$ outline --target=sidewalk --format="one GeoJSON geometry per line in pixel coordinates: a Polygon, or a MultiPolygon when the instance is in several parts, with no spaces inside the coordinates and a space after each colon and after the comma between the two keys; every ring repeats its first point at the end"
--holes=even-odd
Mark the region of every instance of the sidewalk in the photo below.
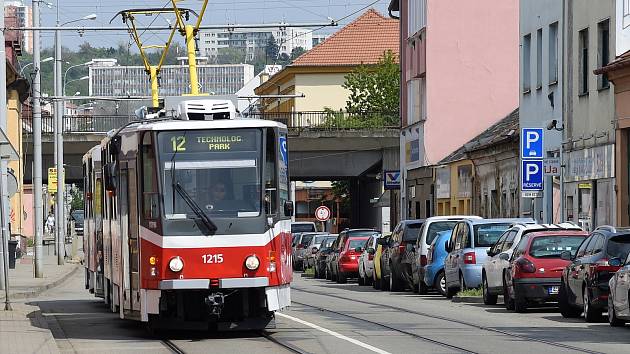
{"type": "Polygon", "coordinates": [[[4,311],[4,289],[0,295],[0,353],[60,353],[46,318],[41,313],[39,307],[27,304],[20,300],[31,297],[35,297],[46,290],[59,285],[83,268],[80,264],[67,262],[62,266],[58,266],[56,256],[43,256],[43,278],[35,279],[33,267],[33,255],[28,255],[16,261],[16,269],[9,270],[10,292],[10,298],[13,311],[4,311]]]}

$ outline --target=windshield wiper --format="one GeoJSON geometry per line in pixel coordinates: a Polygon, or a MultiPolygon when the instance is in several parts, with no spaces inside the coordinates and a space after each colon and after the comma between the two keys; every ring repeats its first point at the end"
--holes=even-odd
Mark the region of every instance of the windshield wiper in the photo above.
{"type": "Polygon", "coordinates": [[[207,230],[206,234],[210,234],[212,235],[216,232],[218,228],[199,206],[190,196],[180,184],[178,181],[174,185],[174,189],[179,193],[182,198],[203,223],[207,230]]]}

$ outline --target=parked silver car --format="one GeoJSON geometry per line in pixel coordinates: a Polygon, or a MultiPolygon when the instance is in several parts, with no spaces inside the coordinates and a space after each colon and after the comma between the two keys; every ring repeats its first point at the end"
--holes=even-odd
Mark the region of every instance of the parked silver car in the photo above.
{"type": "Polygon", "coordinates": [[[447,297],[450,298],[460,290],[479,287],[481,285],[482,265],[488,256],[487,251],[491,246],[495,244],[503,233],[515,223],[536,223],[531,219],[466,219],[457,223],[454,228],[450,239],[446,245],[446,250],[449,252],[445,261],[445,275],[447,292],[447,297]]]}
{"type": "Polygon", "coordinates": [[[327,237],[332,235],[324,233],[323,234],[317,235],[311,238],[311,240],[304,250],[303,267],[304,269],[309,268],[314,266],[314,258],[322,243],[327,237]]]}
{"type": "Polygon", "coordinates": [[[320,232],[303,232],[296,237],[293,242],[293,268],[296,270],[303,270],[304,260],[306,253],[306,248],[311,241],[313,237],[320,234],[325,234],[320,232]]]}
{"type": "Polygon", "coordinates": [[[363,248],[363,252],[359,258],[359,272],[358,285],[371,285],[373,280],[374,264],[374,257],[377,244],[377,240],[382,236],[379,234],[377,235],[372,235],[366,242],[363,248]]]}

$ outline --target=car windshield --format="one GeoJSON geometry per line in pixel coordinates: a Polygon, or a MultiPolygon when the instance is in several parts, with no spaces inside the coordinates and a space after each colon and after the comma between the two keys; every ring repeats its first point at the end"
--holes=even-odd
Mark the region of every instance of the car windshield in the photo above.
{"type": "Polygon", "coordinates": [[[474,247],[490,247],[496,243],[499,238],[512,224],[506,223],[494,223],[492,224],[482,224],[474,226],[474,239],[475,237],[474,247]]]}
{"type": "Polygon", "coordinates": [[[586,236],[581,236],[575,235],[573,236],[543,236],[534,238],[530,246],[529,253],[532,257],[539,258],[560,258],[561,253],[565,251],[571,251],[572,256],[573,256],[586,236]]]}
{"type": "Polygon", "coordinates": [[[312,224],[292,224],[291,227],[291,231],[292,233],[303,232],[314,232],[316,231],[314,225],[312,224]]]}
{"type": "Polygon", "coordinates": [[[373,235],[378,235],[378,232],[373,230],[357,230],[355,231],[349,231],[348,234],[351,237],[369,237],[373,235]]]}
{"type": "Polygon", "coordinates": [[[349,240],[349,244],[348,249],[352,249],[351,250],[358,248],[356,247],[359,247],[363,248],[364,247],[367,240],[367,238],[352,238],[349,240]]]}
{"type": "Polygon", "coordinates": [[[608,241],[607,252],[609,258],[619,258],[623,260],[627,257],[630,250],[630,235],[624,235],[622,236],[616,236],[612,238],[608,241]]]}
{"type": "Polygon", "coordinates": [[[335,241],[336,237],[331,237],[333,238],[326,238],[322,243],[320,249],[329,249],[334,241],[335,241]]]}
{"type": "Polygon", "coordinates": [[[329,236],[325,235],[321,235],[323,236],[316,236],[314,241],[313,244],[320,244],[329,236]]]}
{"type": "Polygon", "coordinates": [[[71,217],[78,223],[83,223],[84,219],[84,212],[82,211],[74,211],[76,212],[72,212],[71,217]]]}
{"type": "Polygon", "coordinates": [[[302,237],[300,241],[300,244],[304,246],[308,245],[314,236],[313,234],[304,234],[306,235],[302,235],[302,237]]]}
{"type": "Polygon", "coordinates": [[[440,232],[452,230],[455,225],[458,221],[439,221],[431,223],[428,227],[426,240],[426,244],[431,244],[433,240],[437,237],[440,232]]]}
{"type": "Polygon", "coordinates": [[[416,241],[418,238],[422,225],[422,223],[410,223],[406,225],[403,235],[403,241],[416,241]]]}
{"type": "Polygon", "coordinates": [[[158,142],[161,158],[160,169],[164,192],[163,194],[166,219],[179,219],[194,218],[195,214],[191,207],[174,188],[178,184],[196,203],[202,211],[210,217],[255,217],[260,215],[262,202],[261,183],[261,156],[262,136],[261,131],[252,129],[224,129],[226,130],[168,131],[158,133],[158,142]]]}

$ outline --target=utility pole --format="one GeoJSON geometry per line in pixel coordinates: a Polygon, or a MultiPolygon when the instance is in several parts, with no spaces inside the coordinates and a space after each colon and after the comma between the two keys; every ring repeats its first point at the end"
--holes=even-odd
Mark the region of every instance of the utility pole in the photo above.
{"type": "MultiPolygon", "coordinates": [[[[34,254],[35,258],[34,267],[35,278],[43,278],[43,270],[42,257],[43,249],[42,245],[43,231],[43,215],[42,170],[42,149],[41,140],[42,128],[40,98],[41,77],[40,74],[41,57],[40,46],[40,30],[33,30],[33,51],[34,71],[35,75],[33,79],[32,90],[32,115],[33,145],[33,187],[34,209],[34,231],[35,245],[34,254]]],[[[40,26],[39,11],[39,6],[40,0],[32,0],[33,26],[40,26]]]]}
{"type": "MultiPolygon", "coordinates": [[[[55,212],[57,216],[55,221],[56,231],[56,244],[58,265],[64,265],[65,249],[65,232],[64,228],[65,222],[64,187],[63,152],[63,118],[64,110],[63,105],[64,101],[56,100],[54,102],[55,117],[56,155],[57,184],[55,212]]],[[[56,96],[62,96],[62,82],[61,77],[62,67],[60,30],[55,30],[55,54],[54,91],[56,96]]],[[[59,0],[57,0],[57,9],[56,28],[60,27],[59,14],[59,0]]]]}

